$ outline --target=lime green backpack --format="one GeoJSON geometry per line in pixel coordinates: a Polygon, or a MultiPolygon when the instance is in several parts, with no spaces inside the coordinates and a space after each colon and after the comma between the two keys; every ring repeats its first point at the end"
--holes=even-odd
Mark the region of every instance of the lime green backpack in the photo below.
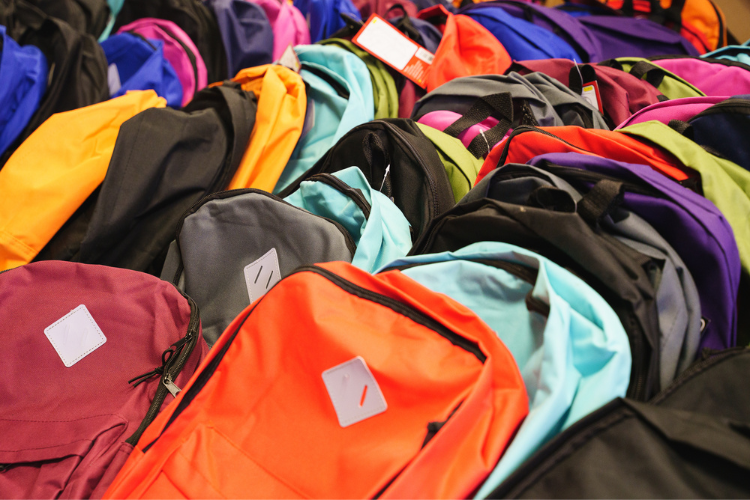
{"type": "Polygon", "coordinates": [[[689,97],[702,97],[706,95],[695,86],[673,73],[649,61],[648,59],[636,57],[623,57],[612,59],[598,63],[600,65],[616,68],[624,71],[640,79],[644,79],[655,87],[665,96],[670,99],[675,99],[689,97]]]}

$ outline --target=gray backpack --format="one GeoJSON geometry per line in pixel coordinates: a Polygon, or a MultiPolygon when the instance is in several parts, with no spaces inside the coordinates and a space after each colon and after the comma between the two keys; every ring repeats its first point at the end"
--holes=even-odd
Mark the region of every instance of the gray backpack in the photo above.
{"type": "Polygon", "coordinates": [[[178,226],[175,240],[171,243],[161,278],[171,282],[195,300],[200,310],[204,337],[209,345],[213,345],[232,320],[250,304],[265,294],[267,290],[299,266],[332,261],[351,262],[356,249],[353,239],[341,224],[296,207],[269,193],[254,189],[242,189],[216,193],[199,201],[184,215],[178,226]]]}

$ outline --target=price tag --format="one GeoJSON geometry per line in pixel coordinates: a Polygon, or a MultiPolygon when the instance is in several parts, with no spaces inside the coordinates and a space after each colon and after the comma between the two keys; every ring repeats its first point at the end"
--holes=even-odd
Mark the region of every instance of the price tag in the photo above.
{"type": "Polygon", "coordinates": [[[427,74],[434,59],[434,55],[402,33],[385,19],[373,13],[368,20],[352,40],[355,44],[394,69],[424,89],[427,74]]]}
{"type": "Polygon", "coordinates": [[[276,63],[276,64],[281,65],[288,68],[297,73],[299,73],[301,69],[301,64],[298,57],[293,49],[292,43],[291,45],[290,43],[276,63]]]}
{"type": "Polygon", "coordinates": [[[597,81],[592,82],[584,83],[582,87],[582,97],[590,104],[594,107],[598,109],[602,114],[604,113],[601,102],[601,98],[597,81]]]}

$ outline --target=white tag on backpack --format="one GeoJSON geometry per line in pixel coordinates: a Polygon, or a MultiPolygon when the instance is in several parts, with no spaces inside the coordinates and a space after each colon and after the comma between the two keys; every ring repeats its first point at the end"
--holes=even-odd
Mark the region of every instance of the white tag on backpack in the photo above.
{"type": "Polygon", "coordinates": [[[112,96],[118,92],[122,86],[118,68],[115,63],[108,65],[108,84],[110,96],[112,96]]]}
{"type": "Polygon", "coordinates": [[[245,267],[244,272],[249,298],[251,303],[263,296],[271,288],[281,280],[278,257],[274,247],[260,258],[245,267]]]}
{"type": "Polygon", "coordinates": [[[293,49],[293,45],[290,43],[276,63],[285,67],[299,74],[301,68],[301,64],[298,57],[293,49]]]}
{"type": "Polygon", "coordinates": [[[387,404],[377,382],[361,356],[353,359],[323,372],[322,377],[334,407],[341,427],[346,427],[386,411],[387,404]]]}
{"type": "Polygon", "coordinates": [[[44,332],[66,367],[72,366],[105,343],[106,338],[84,304],[82,304],[45,329],[44,332]]]}

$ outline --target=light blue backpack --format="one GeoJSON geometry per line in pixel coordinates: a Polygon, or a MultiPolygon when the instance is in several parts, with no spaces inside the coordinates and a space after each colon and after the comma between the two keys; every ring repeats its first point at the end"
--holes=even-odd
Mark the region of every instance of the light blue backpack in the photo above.
{"type": "Polygon", "coordinates": [[[479,491],[476,497],[486,497],[521,464],[546,442],[578,420],[615,398],[624,396],[629,383],[632,359],[627,336],[617,316],[605,300],[583,281],[551,261],[531,251],[507,243],[479,242],[457,251],[406,257],[387,264],[381,271],[396,268],[431,290],[442,293],[470,308],[492,328],[512,353],[523,376],[529,398],[530,412],[494,470],[479,491]]]}
{"type": "Polygon", "coordinates": [[[110,17],[108,22],[104,30],[100,36],[99,39],[100,42],[106,40],[110,35],[115,23],[117,15],[121,10],[125,0],[106,0],[110,10],[110,17]]]}
{"type": "Polygon", "coordinates": [[[371,188],[363,173],[355,166],[330,174],[318,174],[302,182],[298,190],[285,198],[286,202],[320,216],[331,219],[341,224],[351,235],[356,245],[356,251],[353,257],[352,264],[368,272],[372,272],[387,263],[405,256],[412,247],[409,224],[405,217],[392,201],[381,193],[371,188]]]}
{"type": "Polygon", "coordinates": [[[741,45],[734,45],[726,46],[705,54],[700,57],[707,58],[728,60],[745,64],[750,66],[750,40],[741,45]]]}
{"type": "Polygon", "coordinates": [[[319,45],[296,46],[295,51],[302,65],[300,74],[306,84],[307,94],[307,109],[302,134],[287,164],[274,189],[277,194],[308,171],[341,137],[356,126],[374,119],[374,102],[372,82],[369,70],[364,62],[354,54],[338,47],[319,45]]]}

